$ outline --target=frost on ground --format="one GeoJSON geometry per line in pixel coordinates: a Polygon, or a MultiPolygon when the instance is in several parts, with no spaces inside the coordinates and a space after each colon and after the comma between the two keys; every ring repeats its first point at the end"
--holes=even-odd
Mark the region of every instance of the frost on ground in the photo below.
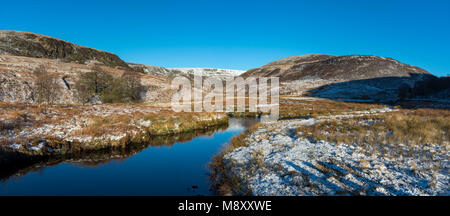
{"type": "MultiPolygon", "coordinates": [[[[237,148],[223,156],[232,173],[238,177],[254,195],[260,196],[271,195],[286,195],[290,196],[303,195],[450,195],[448,185],[449,180],[448,167],[448,145],[425,145],[420,147],[420,154],[409,154],[410,150],[407,145],[401,146],[406,149],[400,155],[388,156],[377,151],[359,146],[342,143],[338,144],[324,141],[318,141],[298,136],[295,129],[302,125],[313,125],[323,120],[323,118],[303,120],[287,120],[264,123],[244,139],[248,146],[237,148]]],[[[389,112],[384,109],[378,111],[389,112]]]]}
{"type": "Polygon", "coordinates": [[[120,145],[133,139],[144,139],[151,135],[160,135],[182,133],[190,130],[199,129],[223,123],[227,120],[227,115],[218,113],[198,113],[192,114],[174,113],[170,110],[148,105],[100,105],[78,106],[54,106],[50,107],[26,106],[15,104],[0,104],[0,151],[18,151],[32,154],[39,153],[52,153],[64,147],[58,144],[53,145],[54,141],[58,143],[69,143],[68,146],[72,143],[79,143],[81,148],[100,148],[120,145]]]}
{"type": "Polygon", "coordinates": [[[239,76],[245,72],[246,71],[238,70],[225,69],[207,68],[168,68],[169,71],[174,72],[178,72],[178,73],[191,75],[200,74],[203,76],[210,77],[215,77],[220,79],[224,79],[239,76]]]}

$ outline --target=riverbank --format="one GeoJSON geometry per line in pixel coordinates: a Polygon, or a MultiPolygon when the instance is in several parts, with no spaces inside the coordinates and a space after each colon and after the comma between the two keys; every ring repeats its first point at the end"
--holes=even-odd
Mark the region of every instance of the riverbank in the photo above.
{"type": "Polygon", "coordinates": [[[1,117],[0,122],[1,129],[0,142],[0,164],[2,170],[17,166],[19,161],[36,161],[42,158],[114,148],[121,149],[131,144],[151,142],[152,137],[158,136],[184,133],[207,129],[228,123],[228,116],[223,113],[176,113],[168,109],[144,104],[119,104],[75,106],[42,106],[26,104],[15,104],[1,103],[0,108],[1,117]]]}
{"type": "Polygon", "coordinates": [[[18,162],[14,163],[9,163],[5,169],[1,169],[0,176],[0,180],[6,181],[13,176],[16,177],[23,176],[33,171],[38,171],[50,166],[56,166],[61,163],[80,164],[80,166],[95,167],[103,164],[107,164],[113,161],[123,161],[141,152],[150,147],[159,148],[166,147],[170,147],[176,143],[182,143],[189,142],[195,138],[201,136],[212,136],[214,133],[226,130],[230,126],[226,125],[220,125],[206,129],[200,129],[189,132],[169,135],[156,135],[151,137],[148,142],[138,143],[130,143],[125,146],[108,148],[97,150],[87,150],[80,152],[75,152],[64,154],[56,154],[44,156],[38,156],[34,157],[27,155],[21,159],[19,154],[11,155],[11,161],[14,160],[18,162]]]}
{"type": "Polygon", "coordinates": [[[228,124],[202,130],[178,134],[155,136],[146,143],[128,145],[124,148],[116,149],[112,148],[90,152],[84,152],[73,155],[61,155],[37,162],[0,179],[0,195],[58,195],[157,195],[172,195],[199,196],[213,195],[209,186],[207,165],[213,156],[223,148],[223,144],[242,132],[256,121],[252,119],[236,119],[230,118],[228,124]]]}
{"type": "Polygon", "coordinates": [[[272,195],[284,196],[313,195],[449,195],[448,183],[449,179],[448,170],[449,130],[450,114],[448,110],[434,110],[424,109],[410,110],[385,108],[372,109],[346,112],[334,112],[327,115],[318,115],[304,119],[292,119],[269,122],[263,122],[237,137],[233,138],[228,146],[214,158],[210,165],[212,184],[217,193],[224,195],[253,195],[257,196],[272,195]]]}

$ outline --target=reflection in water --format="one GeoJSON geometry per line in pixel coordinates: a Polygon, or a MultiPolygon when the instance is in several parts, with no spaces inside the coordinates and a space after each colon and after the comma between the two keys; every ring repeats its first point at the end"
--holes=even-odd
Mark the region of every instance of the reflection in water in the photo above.
{"type": "Polygon", "coordinates": [[[206,195],[210,194],[208,185],[206,165],[210,160],[231,137],[238,134],[256,122],[255,120],[230,119],[229,125],[210,129],[206,131],[197,131],[189,133],[167,136],[154,136],[148,143],[130,145],[120,149],[110,149],[48,159],[16,171],[11,175],[4,177],[0,187],[0,195],[206,195]]]}

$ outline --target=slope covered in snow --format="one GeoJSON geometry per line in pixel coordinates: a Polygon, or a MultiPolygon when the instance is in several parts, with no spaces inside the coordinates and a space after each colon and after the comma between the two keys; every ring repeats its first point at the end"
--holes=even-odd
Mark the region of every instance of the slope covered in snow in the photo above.
{"type": "Polygon", "coordinates": [[[178,72],[184,74],[192,75],[195,73],[200,73],[204,76],[211,77],[215,77],[223,79],[224,78],[239,76],[245,72],[246,71],[238,70],[226,69],[206,68],[168,68],[168,70],[176,73],[178,72]]]}

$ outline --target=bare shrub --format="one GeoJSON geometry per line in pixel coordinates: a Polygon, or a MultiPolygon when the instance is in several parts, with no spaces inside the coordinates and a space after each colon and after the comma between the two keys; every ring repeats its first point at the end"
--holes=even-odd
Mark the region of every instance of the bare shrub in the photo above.
{"type": "Polygon", "coordinates": [[[58,94],[60,91],[60,85],[59,87],[57,77],[49,73],[47,67],[44,65],[40,65],[39,67],[35,69],[34,74],[36,76],[35,87],[33,91],[33,95],[35,100],[39,103],[53,104],[57,98],[58,94]]]}

